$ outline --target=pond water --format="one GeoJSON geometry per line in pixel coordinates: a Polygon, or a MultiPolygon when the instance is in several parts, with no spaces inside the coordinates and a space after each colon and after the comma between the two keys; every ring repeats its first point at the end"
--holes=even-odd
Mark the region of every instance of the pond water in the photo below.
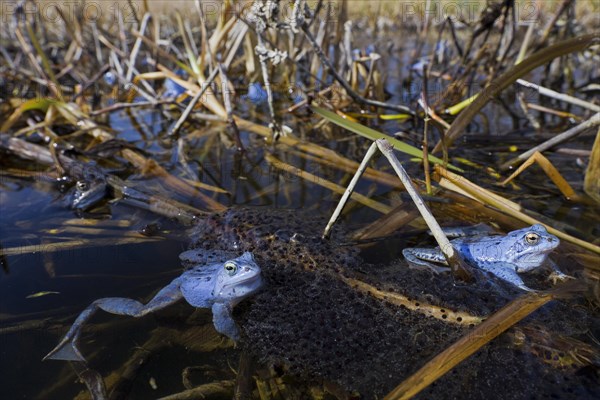
{"type": "MultiPolygon", "coordinates": [[[[93,301],[103,297],[124,297],[146,299],[182,272],[177,255],[188,247],[187,227],[119,202],[109,205],[95,214],[85,215],[97,219],[97,228],[106,230],[100,233],[63,230],[65,221],[71,221],[76,227],[79,216],[68,207],[69,190],[63,189],[40,172],[34,181],[17,179],[4,174],[0,191],[2,220],[0,239],[3,249],[25,248],[2,259],[4,271],[0,276],[0,315],[7,332],[3,333],[0,366],[3,378],[3,393],[10,398],[71,398],[84,389],[84,385],[72,383],[77,378],[68,364],[55,361],[42,362],[42,357],[53,347],[77,314],[93,301]],[[145,243],[110,245],[111,240],[117,241],[129,233],[143,230],[148,225],[160,227],[157,236],[165,239],[145,243]],[[52,243],[89,238],[92,242],[86,247],[48,252],[52,243]],[[27,297],[44,292],[50,292],[40,297],[27,297]],[[101,239],[104,245],[94,245],[101,239]],[[10,327],[22,327],[11,332],[10,327]]],[[[219,152],[212,152],[201,158],[204,181],[227,189],[231,193],[215,197],[228,206],[245,205],[298,209],[313,209],[319,213],[334,209],[334,199],[330,191],[287,173],[276,170],[264,162],[265,145],[244,132],[243,141],[247,152],[242,158],[235,150],[218,143],[219,152]]],[[[231,377],[227,366],[237,364],[237,352],[230,349],[198,357],[182,348],[173,348],[154,356],[137,381],[129,398],[159,397],[174,392],[173,388],[181,386],[181,370],[190,365],[214,365],[217,375],[231,377]],[[153,390],[147,381],[153,376],[159,388],[153,390]]],[[[185,314],[193,314],[193,308],[182,303],[157,319],[150,317],[136,320],[104,315],[95,316],[94,323],[117,322],[117,327],[104,329],[93,335],[91,347],[102,353],[102,360],[92,366],[105,376],[126,361],[131,349],[147,340],[149,334],[173,313],[185,320],[185,314]]],[[[134,119],[124,112],[113,113],[110,119],[112,127],[120,132],[119,137],[149,152],[165,166],[169,165],[169,155],[159,140],[172,121],[165,119],[160,112],[141,112],[134,119]],[[148,128],[141,132],[140,125],[139,120],[148,128]]],[[[290,162],[327,179],[338,180],[343,176],[337,171],[294,157],[286,157],[290,162]]],[[[134,186],[156,189],[164,195],[173,197],[158,185],[156,180],[131,177],[134,186]]],[[[194,206],[202,206],[197,199],[173,196],[178,200],[194,206]]],[[[363,218],[371,218],[379,214],[366,210],[363,218]]],[[[204,312],[203,320],[210,322],[210,312],[204,312]]],[[[358,190],[364,190],[365,184],[361,184],[358,190]]]]}

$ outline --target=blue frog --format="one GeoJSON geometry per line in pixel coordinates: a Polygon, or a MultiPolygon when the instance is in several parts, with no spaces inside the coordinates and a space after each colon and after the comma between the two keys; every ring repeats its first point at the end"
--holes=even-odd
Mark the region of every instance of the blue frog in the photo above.
{"type": "Polygon", "coordinates": [[[183,298],[191,305],[195,307],[212,309],[214,326],[217,331],[236,341],[240,338],[240,332],[231,316],[232,308],[242,300],[258,291],[263,285],[260,267],[256,263],[251,252],[246,252],[237,258],[222,262],[205,265],[206,259],[196,250],[190,250],[179,255],[184,263],[197,265],[182,274],[161,290],[145,305],[135,300],[126,298],[104,298],[96,300],[80,314],[67,333],[59,343],[43,360],[50,359],[77,361],[86,361],[77,348],[77,344],[83,324],[99,309],[113,314],[140,317],[161,309],[173,304],[183,298]]]}
{"type": "MultiPolygon", "coordinates": [[[[549,253],[559,245],[560,241],[557,237],[549,233],[543,225],[537,224],[530,227],[513,231],[504,236],[496,235],[461,237],[451,241],[452,246],[461,254],[468,263],[524,290],[531,291],[524,283],[518,273],[531,271],[543,265],[547,260],[549,253]]],[[[439,248],[432,249],[424,248],[407,248],[402,251],[405,258],[412,267],[425,267],[437,272],[447,271],[448,269],[438,265],[447,265],[444,255],[439,248]]],[[[568,276],[560,272],[552,262],[551,265],[554,271],[551,278],[561,280],[568,278],[568,276]]]]}

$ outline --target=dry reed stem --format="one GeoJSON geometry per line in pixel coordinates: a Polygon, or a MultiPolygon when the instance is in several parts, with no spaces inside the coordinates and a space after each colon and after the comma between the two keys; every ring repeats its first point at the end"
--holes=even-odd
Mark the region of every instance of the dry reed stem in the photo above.
{"type": "Polygon", "coordinates": [[[536,162],[546,174],[554,183],[565,197],[570,200],[581,201],[581,198],[573,189],[549,160],[539,152],[535,151],[531,156],[528,160],[526,160],[516,171],[499,184],[504,186],[514,179],[530,166],[536,162]]]}
{"type": "Polygon", "coordinates": [[[384,399],[389,400],[410,399],[453,368],[492,340],[542,306],[555,298],[562,288],[548,293],[529,293],[514,300],[502,308],[427,363],[388,394],[384,399]]]}
{"type": "Polygon", "coordinates": [[[38,253],[38,252],[47,253],[77,249],[107,246],[116,246],[159,241],[163,239],[159,237],[149,237],[138,234],[138,237],[123,237],[107,238],[79,239],[60,242],[38,244],[34,245],[20,246],[2,249],[0,247],[0,257],[38,253]]]}
{"type": "Polygon", "coordinates": [[[481,317],[460,311],[454,311],[450,309],[427,303],[421,300],[412,299],[397,292],[389,292],[377,289],[376,287],[357,279],[342,277],[342,280],[351,287],[363,293],[368,294],[380,300],[392,303],[393,304],[442,321],[448,323],[467,326],[471,326],[478,325],[488,317],[481,317]]]}
{"type": "MultiPolygon", "coordinates": [[[[302,170],[301,169],[290,165],[279,160],[275,157],[269,154],[265,154],[265,160],[275,167],[288,173],[290,173],[303,179],[310,182],[326,188],[338,194],[344,194],[345,188],[323,178],[302,170]]],[[[368,207],[385,214],[389,212],[392,208],[384,204],[371,199],[366,196],[357,193],[353,193],[351,197],[354,200],[368,207]]]]}

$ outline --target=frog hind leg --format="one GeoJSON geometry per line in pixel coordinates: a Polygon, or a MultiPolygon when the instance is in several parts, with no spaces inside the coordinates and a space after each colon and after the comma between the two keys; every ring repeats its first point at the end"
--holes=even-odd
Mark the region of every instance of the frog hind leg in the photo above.
{"type": "Polygon", "coordinates": [[[94,315],[96,311],[100,309],[113,314],[140,317],[166,307],[176,302],[183,297],[179,289],[179,277],[172,282],[157,293],[152,300],[145,305],[135,300],[126,298],[103,298],[95,301],[82,311],[69,330],[56,347],[42,359],[44,360],[51,359],[73,361],[86,361],[77,347],[77,344],[83,324],[94,315]]]}
{"type": "Polygon", "coordinates": [[[220,333],[230,338],[235,341],[238,341],[240,338],[240,332],[231,315],[231,306],[227,304],[221,303],[214,303],[212,307],[213,319],[213,323],[216,330],[220,333]]]}
{"type": "Polygon", "coordinates": [[[483,223],[481,223],[476,225],[463,227],[446,227],[442,228],[445,235],[449,238],[459,238],[470,237],[487,236],[496,234],[493,228],[483,223]]]}
{"type": "Polygon", "coordinates": [[[534,290],[526,286],[521,277],[517,273],[515,269],[514,265],[508,263],[500,262],[491,262],[479,267],[484,270],[494,275],[502,280],[520,288],[521,290],[532,292],[534,290]]]}
{"type": "Polygon", "coordinates": [[[422,269],[427,269],[436,273],[447,272],[449,271],[444,255],[439,249],[421,248],[406,248],[401,252],[411,268],[422,269]]]}

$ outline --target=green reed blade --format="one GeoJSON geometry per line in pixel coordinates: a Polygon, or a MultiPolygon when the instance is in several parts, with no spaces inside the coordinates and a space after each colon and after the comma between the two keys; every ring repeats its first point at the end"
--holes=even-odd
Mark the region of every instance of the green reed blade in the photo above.
{"type": "MultiPolygon", "coordinates": [[[[417,148],[385,134],[363,125],[344,118],[328,110],[314,105],[310,107],[313,111],[329,121],[359,135],[374,141],[378,139],[384,138],[397,150],[415,157],[422,159],[423,157],[423,151],[417,148]]],[[[443,160],[429,154],[428,160],[432,163],[444,165],[443,160]]],[[[447,165],[448,168],[455,171],[463,171],[459,168],[451,165],[447,165]]]]}

